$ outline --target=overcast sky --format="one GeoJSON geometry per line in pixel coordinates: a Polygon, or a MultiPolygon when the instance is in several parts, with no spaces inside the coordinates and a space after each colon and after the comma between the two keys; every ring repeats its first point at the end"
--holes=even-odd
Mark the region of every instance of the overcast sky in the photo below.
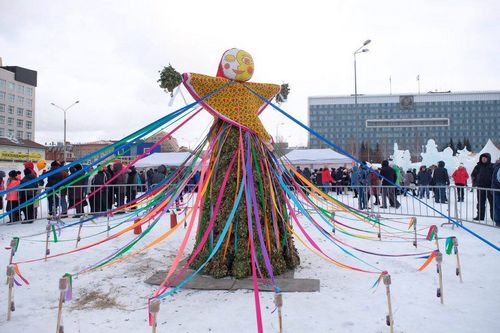
{"type": "MultiPolygon", "coordinates": [[[[272,1],[122,1],[24,1],[0,0],[0,52],[4,65],[17,65],[38,71],[38,86],[36,92],[36,142],[63,141],[63,111],[50,106],[51,101],[64,107],[80,99],[80,103],[68,111],[68,141],[84,142],[102,139],[118,139],[183,105],[181,99],[169,108],[169,97],[157,86],[158,70],[170,63],[179,71],[214,75],[223,52],[230,47],[245,49],[252,54],[256,67],[252,82],[289,83],[291,88],[290,100],[282,106],[288,113],[307,123],[307,96],[352,94],[354,90],[353,53],[366,39],[371,39],[370,51],[358,56],[358,94],[389,93],[389,76],[392,76],[392,93],[417,91],[416,75],[420,74],[422,91],[435,90],[499,90],[500,83],[500,0],[408,1],[272,1]]],[[[294,145],[307,143],[307,133],[268,107],[262,118],[269,132],[274,136],[279,125],[279,135],[294,145]]],[[[206,131],[210,118],[205,112],[175,135],[182,144],[193,146],[206,131]]]]}

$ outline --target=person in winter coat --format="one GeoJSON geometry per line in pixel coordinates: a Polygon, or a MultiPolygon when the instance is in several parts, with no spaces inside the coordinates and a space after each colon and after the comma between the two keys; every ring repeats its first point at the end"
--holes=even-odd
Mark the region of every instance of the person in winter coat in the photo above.
{"type": "Polygon", "coordinates": [[[152,185],[156,185],[162,182],[165,178],[167,173],[167,169],[164,165],[160,165],[154,172],[152,177],[151,182],[152,185]]]}
{"type": "Polygon", "coordinates": [[[408,191],[412,191],[413,196],[415,196],[416,195],[414,187],[414,182],[415,182],[413,174],[411,170],[409,168],[405,174],[404,174],[402,178],[403,178],[402,184],[404,188],[404,195],[405,197],[408,191]]]}
{"type": "MultiPolygon", "coordinates": [[[[17,208],[19,204],[19,195],[18,191],[11,191],[6,196],[7,205],[6,203],[6,212],[13,210],[17,208]]],[[[6,185],[8,190],[17,187],[20,183],[20,181],[16,171],[15,170],[11,170],[8,175],[9,177],[6,185]]],[[[14,210],[9,215],[9,219],[8,223],[16,222],[20,220],[20,215],[19,210],[14,210]]]]}
{"type": "Polygon", "coordinates": [[[370,192],[368,195],[368,200],[370,200],[370,195],[372,195],[375,197],[375,201],[373,205],[380,205],[379,196],[379,191],[380,183],[381,185],[380,179],[377,174],[373,171],[371,171],[369,175],[370,179],[370,192]]]}
{"type": "Polygon", "coordinates": [[[324,185],[322,181],[322,175],[323,169],[321,168],[317,171],[315,179],[316,186],[320,189],[322,189],[323,185],[324,185]]]}
{"type": "MultiPolygon", "coordinates": [[[[128,170],[127,177],[127,185],[126,196],[127,198],[126,203],[128,204],[134,201],[136,198],[137,193],[139,188],[141,184],[141,180],[139,175],[135,167],[133,166],[128,170]]],[[[130,209],[136,209],[136,205],[130,209]]]]}
{"type": "Polygon", "coordinates": [[[368,170],[366,166],[365,167],[366,163],[365,161],[364,164],[360,165],[359,169],[358,170],[357,180],[358,184],[358,207],[361,211],[362,210],[367,208],[368,194],[366,190],[369,188],[370,184],[370,178],[368,170]]]}
{"type": "MultiPolygon", "coordinates": [[[[21,190],[19,192],[19,202],[21,205],[29,201],[31,201],[36,194],[36,190],[38,187],[38,182],[34,182],[33,184],[27,185],[21,190]]],[[[33,223],[35,216],[35,208],[33,202],[21,209],[24,215],[24,221],[21,223],[33,223]]],[[[24,177],[20,183],[23,184],[36,179],[36,174],[30,169],[26,168],[24,171],[24,177]]]]}
{"type": "MultiPolygon", "coordinates": [[[[91,207],[91,212],[104,212],[108,210],[108,189],[105,185],[101,190],[97,192],[89,199],[91,207]]],[[[91,189],[92,193],[98,189],[103,185],[109,180],[108,175],[105,168],[101,168],[98,166],[99,170],[93,178],[91,183],[92,185],[91,189]]]]}
{"type": "Polygon", "coordinates": [[[337,195],[342,194],[343,194],[343,185],[342,181],[344,176],[343,169],[342,167],[339,167],[336,172],[335,177],[336,187],[336,191],[337,195]]]}
{"type": "Polygon", "coordinates": [[[390,182],[395,183],[396,179],[396,173],[393,168],[389,166],[389,162],[385,159],[382,163],[382,167],[380,171],[380,175],[382,176],[382,204],[381,208],[387,208],[387,198],[389,199],[389,203],[391,207],[399,208],[400,204],[396,198],[394,185],[390,182]]]}
{"type": "Polygon", "coordinates": [[[359,169],[357,165],[354,165],[351,171],[351,180],[350,184],[354,192],[354,198],[357,198],[358,196],[358,188],[360,184],[359,185],[358,179],[359,169]]]}
{"type": "MultiPolygon", "coordinates": [[[[112,189],[113,189],[114,199],[118,207],[124,206],[125,201],[126,187],[127,179],[127,175],[124,173],[120,173],[123,169],[123,164],[119,160],[115,160],[111,168],[113,172],[113,177],[117,176],[111,183],[114,185],[112,189]]],[[[119,211],[115,214],[121,214],[126,213],[123,211],[119,211]]]]}
{"type": "MultiPolygon", "coordinates": [[[[310,184],[311,181],[311,172],[309,168],[307,167],[305,167],[303,171],[303,175],[310,184]]],[[[306,182],[304,185],[305,186],[307,190],[306,194],[309,195],[310,187],[306,182]]]]}
{"type": "Polygon", "coordinates": [[[331,176],[329,168],[325,166],[325,168],[323,168],[321,175],[322,182],[324,189],[325,193],[329,193],[331,188],[331,186],[334,181],[332,177],[331,176]]]}
{"type": "Polygon", "coordinates": [[[500,159],[498,159],[494,165],[493,167],[492,182],[492,189],[493,189],[497,190],[493,192],[494,201],[494,214],[493,218],[497,227],[500,227],[500,159]]]}
{"type": "Polygon", "coordinates": [[[493,220],[493,196],[492,191],[486,190],[491,188],[492,183],[493,169],[493,165],[491,162],[491,155],[488,153],[480,154],[479,161],[473,170],[471,176],[473,187],[478,187],[477,194],[477,215],[473,220],[484,220],[485,216],[486,200],[488,200],[490,208],[490,215],[493,220]]]}
{"type": "MultiPolygon", "coordinates": [[[[46,189],[54,187],[47,197],[48,201],[48,214],[50,218],[58,213],[58,209],[60,201],[59,194],[55,192],[60,185],[53,187],[57,184],[63,180],[61,172],[56,172],[47,178],[46,189]]],[[[57,170],[60,166],[57,161],[53,161],[50,168],[49,172],[57,170]]]]}
{"type": "Polygon", "coordinates": [[[446,190],[446,186],[450,184],[448,172],[445,166],[445,161],[439,161],[437,167],[434,171],[431,181],[436,187],[435,194],[435,203],[447,203],[446,190]]]}
{"type": "Polygon", "coordinates": [[[422,165],[419,170],[418,174],[417,175],[418,195],[420,199],[424,198],[424,194],[428,200],[430,196],[429,187],[431,180],[432,176],[431,174],[425,165],[422,165]]]}
{"type": "MultiPolygon", "coordinates": [[[[0,171],[0,191],[4,191],[5,189],[5,184],[4,179],[6,176],[5,172],[4,171],[0,171]]],[[[3,196],[0,196],[0,210],[3,210],[4,208],[3,200],[3,196]]]]}
{"type": "Polygon", "coordinates": [[[452,177],[454,182],[457,187],[457,201],[459,202],[463,202],[464,200],[464,189],[467,185],[467,180],[469,179],[469,175],[467,171],[463,165],[463,163],[461,163],[457,169],[453,172],[452,177]]]}
{"type": "MultiPolygon", "coordinates": [[[[75,208],[77,214],[72,217],[76,218],[81,217],[84,212],[84,207],[88,205],[88,204],[85,198],[86,196],[86,192],[87,178],[85,177],[74,183],[72,187],[68,188],[68,196],[69,206],[75,208]]],[[[82,164],[77,164],[70,169],[71,174],[77,173],[78,171],[82,170],[82,164]]]]}
{"type": "MultiPolygon", "coordinates": [[[[61,213],[60,217],[63,218],[69,216],[67,215],[68,205],[67,196],[68,192],[68,188],[64,188],[59,192],[61,209],[61,213]]],[[[65,178],[69,177],[69,173],[68,169],[62,169],[60,173],[62,179],[67,179],[65,178]]],[[[63,162],[59,162],[59,164],[62,168],[65,164],[64,160],[63,162]]]]}

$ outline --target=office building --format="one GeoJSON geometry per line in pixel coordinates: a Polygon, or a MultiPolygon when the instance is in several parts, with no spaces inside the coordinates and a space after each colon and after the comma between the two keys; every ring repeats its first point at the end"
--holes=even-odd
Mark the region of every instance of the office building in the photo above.
{"type": "Polygon", "coordinates": [[[15,66],[2,66],[0,57],[0,137],[23,139],[35,141],[35,91],[37,84],[37,72],[26,68],[15,66]]]}
{"type": "MultiPolygon", "coordinates": [[[[500,141],[500,91],[482,91],[478,92],[431,92],[423,94],[385,95],[357,95],[357,105],[354,96],[331,96],[309,97],[308,104],[308,118],[310,127],[350,153],[356,152],[357,145],[358,156],[363,142],[366,150],[370,146],[372,153],[378,148],[381,156],[386,159],[392,152],[394,142],[398,143],[400,149],[408,149],[414,157],[418,157],[428,139],[434,139],[440,149],[446,147],[452,139],[455,148],[470,143],[469,148],[476,152],[480,151],[489,138],[498,145],[500,141]]],[[[325,144],[309,133],[309,148],[326,148],[325,144]]]]}

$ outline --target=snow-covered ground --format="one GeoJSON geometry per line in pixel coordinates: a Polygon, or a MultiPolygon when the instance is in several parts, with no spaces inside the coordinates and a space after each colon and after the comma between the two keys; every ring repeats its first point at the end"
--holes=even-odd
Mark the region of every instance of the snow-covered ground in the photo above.
{"type": "MultiPolygon", "coordinates": [[[[439,229],[440,237],[455,235],[458,239],[464,281],[462,285],[455,275],[456,259],[454,255],[444,255],[443,267],[444,285],[444,306],[436,296],[438,278],[434,262],[424,272],[416,272],[424,260],[411,257],[382,257],[353,252],[356,256],[381,269],[389,271],[392,277],[391,289],[396,332],[500,332],[500,323],[497,310],[500,302],[500,258],[499,253],[464,231],[447,226],[439,229]]],[[[65,332],[152,332],[147,323],[146,299],[155,291],[155,287],[145,284],[144,280],[159,269],[168,269],[186,229],[181,228],[153,249],[108,268],[80,276],[73,281],[73,300],[64,304],[63,319],[65,332]]],[[[284,332],[390,332],[385,322],[387,310],[385,288],[382,284],[376,289],[371,288],[378,276],[337,268],[308,250],[296,240],[302,262],[295,277],[321,279],[321,291],[313,293],[283,293],[283,318],[284,332]]],[[[58,300],[58,280],[65,272],[73,273],[102,259],[133,238],[132,232],[119,238],[81,252],[44,261],[20,265],[21,272],[30,282],[29,286],[15,287],[14,297],[16,309],[10,322],[6,322],[7,289],[5,285],[0,290],[0,308],[6,311],[0,315],[0,333],[28,332],[55,332],[58,300]]],[[[158,332],[257,332],[253,291],[210,291],[182,290],[162,302],[158,319],[158,332]]],[[[45,222],[39,221],[31,225],[0,225],[0,244],[7,247],[12,237],[43,233],[37,236],[22,238],[15,258],[16,262],[43,257],[45,250],[45,222]]],[[[408,242],[401,242],[397,238],[377,240],[363,240],[336,233],[340,239],[368,251],[395,254],[434,250],[434,242],[420,241],[417,250],[408,242]]],[[[341,262],[365,269],[371,268],[347,255],[321,236],[311,224],[304,220],[304,225],[324,251],[341,262]]],[[[274,314],[273,293],[262,292],[260,296],[265,332],[279,332],[277,310],[274,314]]],[[[466,226],[500,246],[500,229],[471,224],[466,226]]],[[[82,237],[106,231],[106,219],[100,219],[83,227],[82,237]]],[[[154,230],[139,243],[138,248],[170,228],[168,217],[164,217],[154,230]]],[[[75,248],[75,240],[50,244],[51,253],[55,254],[75,248]]],[[[403,230],[407,229],[408,218],[398,216],[384,222],[403,230]]],[[[366,224],[340,212],[339,221],[358,227],[367,228],[366,224]]],[[[418,218],[418,229],[434,224],[439,225],[445,221],[435,218],[418,218]]],[[[75,239],[78,227],[63,229],[60,240],[75,239]]],[[[82,239],[80,246],[106,237],[104,233],[94,237],[82,239]]],[[[7,266],[10,251],[2,250],[0,265],[7,266]]]]}

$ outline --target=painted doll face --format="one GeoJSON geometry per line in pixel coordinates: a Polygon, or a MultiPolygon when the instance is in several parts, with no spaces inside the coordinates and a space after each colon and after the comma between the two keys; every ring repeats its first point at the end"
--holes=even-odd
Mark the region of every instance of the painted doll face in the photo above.
{"type": "Polygon", "coordinates": [[[254,70],[254,63],[252,58],[250,54],[245,51],[234,48],[225,52],[221,60],[221,64],[223,71],[224,76],[229,79],[239,81],[246,81],[250,80],[253,74],[254,70]]]}

